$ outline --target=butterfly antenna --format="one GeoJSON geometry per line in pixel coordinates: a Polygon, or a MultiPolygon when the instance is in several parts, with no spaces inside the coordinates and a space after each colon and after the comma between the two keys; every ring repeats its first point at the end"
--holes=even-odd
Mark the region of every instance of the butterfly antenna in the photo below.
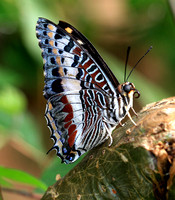
{"type": "Polygon", "coordinates": [[[126,82],[126,73],[128,61],[131,47],[129,46],[128,45],[126,58],[125,67],[124,78],[124,82],[126,82]]]}
{"type": "Polygon", "coordinates": [[[132,72],[140,62],[146,55],[146,54],[150,53],[149,52],[153,47],[151,45],[150,47],[144,55],[139,59],[130,72],[126,80],[127,83],[128,79],[130,76],[132,72]]]}

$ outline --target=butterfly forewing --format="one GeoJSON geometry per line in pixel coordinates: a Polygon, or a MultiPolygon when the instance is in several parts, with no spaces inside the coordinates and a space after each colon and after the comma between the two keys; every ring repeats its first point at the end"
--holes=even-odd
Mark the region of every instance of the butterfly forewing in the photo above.
{"type": "Polygon", "coordinates": [[[57,155],[66,163],[70,163],[76,160],[81,154],[103,142],[109,135],[106,130],[106,126],[109,126],[102,120],[109,115],[112,109],[112,100],[115,90],[119,83],[109,68],[89,41],[78,31],[73,27],[65,22],[61,22],[57,25],[48,20],[43,18],[39,18],[36,28],[39,41],[39,45],[42,50],[42,55],[44,62],[44,73],[45,77],[44,96],[48,100],[45,113],[48,125],[50,127],[52,134],[51,136],[54,140],[54,144],[53,148],[57,150],[57,155]]]}

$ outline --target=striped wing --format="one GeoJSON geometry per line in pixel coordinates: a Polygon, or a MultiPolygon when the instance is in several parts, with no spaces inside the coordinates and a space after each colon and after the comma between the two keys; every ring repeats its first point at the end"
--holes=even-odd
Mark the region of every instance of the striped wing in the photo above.
{"type": "Polygon", "coordinates": [[[82,154],[103,142],[109,135],[106,130],[107,124],[103,121],[104,117],[107,118],[112,109],[111,105],[112,98],[119,83],[109,68],[89,41],[79,32],[73,27],[65,22],[61,22],[57,25],[44,18],[39,18],[36,28],[39,45],[42,50],[42,56],[44,60],[44,72],[45,78],[44,97],[48,100],[45,113],[48,125],[50,127],[52,134],[51,136],[54,140],[54,145],[52,149],[57,149],[57,155],[61,158],[63,162],[68,163],[74,162],[82,154]]]}

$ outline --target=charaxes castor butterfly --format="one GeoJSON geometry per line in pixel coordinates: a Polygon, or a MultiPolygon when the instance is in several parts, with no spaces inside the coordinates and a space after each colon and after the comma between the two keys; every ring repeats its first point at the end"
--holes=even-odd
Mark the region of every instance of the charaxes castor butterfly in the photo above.
{"type": "Polygon", "coordinates": [[[94,147],[102,143],[107,139],[110,138],[112,145],[112,139],[111,134],[114,129],[127,114],[132,121],[129,112],[130,108],[133,108],[133,97],[135,93],[139,94],[134,85],[125,79],[124,83],[120,84],[110,69],[90,42],[75,28],[66,22],[60,21],[58,25],[44,18],[39,18],[36,27],[37,37],[39,40],[39,45],[42,50],[42,55],[44,62],[44,74],[45,78],[44,95],[47,101],[45,116],[47,120],[47,124],[51,131],[51,137],[54,141],[53,149],[57,150],[57,155],[67,164],[75,161],[83,154],[94,147]]]}

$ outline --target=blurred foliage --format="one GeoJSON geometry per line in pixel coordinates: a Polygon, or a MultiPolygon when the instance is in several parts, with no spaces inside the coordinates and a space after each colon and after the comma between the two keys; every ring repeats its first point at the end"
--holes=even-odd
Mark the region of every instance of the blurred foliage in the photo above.
{"type": "MultiPolygon", "coordinates": [[[[45,100],[42,96],[43,80],[42,73],[42,61],[41,54],[35,34],[35,29],[37,18],[42,17],[48,18],[56,23],[60,20],[64,20],[72,24],[91,40],[93,44],[98,44],[100,52],[119,80],[123,82],[124,66],[124,61],[126,54],[126,49],[128,45],[132,46],[133,51],[130,56],[132,65],[143,55],[150,45],[153,45],[153,50],[144,59],[140,65],[147,63],[147,66],[143,67],[139,66],[130,77],[130,81],[134,83],[141,93],[141,98],[136,101],[141,103],[140,107],[147,103],[165,98],[174,94],[174,88],[175,58],[174,54],[175,50],[175,30],[173,16],[168,1],[162,0],[133,0],[123,1],[125,12],[127,16],[121,16],[121,19],[114,19],[113,26],[105,21],[112,11],[108,9],[105,13],[99,9],[104,1],[97,1],[94,5],[92,1],[68,0],[30,0],[26,1],[18,0],[1,0],[0,3],[0,92],[0,136],[1,140],[0,147],[5,146],[9,138],[14,137],[19,137],[32,146],[32,152],[38,159],[38,164],[42,170],[41,171],[47,170],[43,175],[44,180],[50,179],[48,184],[54,183],[55,175],[60,173],[63,177],[75,164],[66,166],[60,163],[59,159],[53,162],[50,167],[42,164],[40,154],[34,153],[38,150],[44,152],[43,147],[47,143],[42,141],[49,140],[49,131],[42,127],[46,127],[46,123],[41,120],[43,117],[45,100]],[[123,20],[125,18],[123,25],[114,25],[123,20]],[[90,9],[94,6],[95,11],[90,9]],[[49,175],[51,170],[53,175],[49,175]]],[[[116,3],[118,9],[117,1],[108,1],[108,4],[116,3]]],[[[120,10],[117,10],[113,13],[117,13],[120,10]]],[[[25,143],[20,144],[25,147],[25,143]]]]}
{"type": "Polygon", "coordinates": [[[43,183],[34,177],[26,173],[19,170],[12,169],[3,167],[0,167],[0,183],[2,186],[6,186],[10,187],[12,186],[11,181],[14,181],[24,184],[32,185],[30,186],[36,187],[44,191],[45,190],[47,189],[47,186],[43,183]]]}

